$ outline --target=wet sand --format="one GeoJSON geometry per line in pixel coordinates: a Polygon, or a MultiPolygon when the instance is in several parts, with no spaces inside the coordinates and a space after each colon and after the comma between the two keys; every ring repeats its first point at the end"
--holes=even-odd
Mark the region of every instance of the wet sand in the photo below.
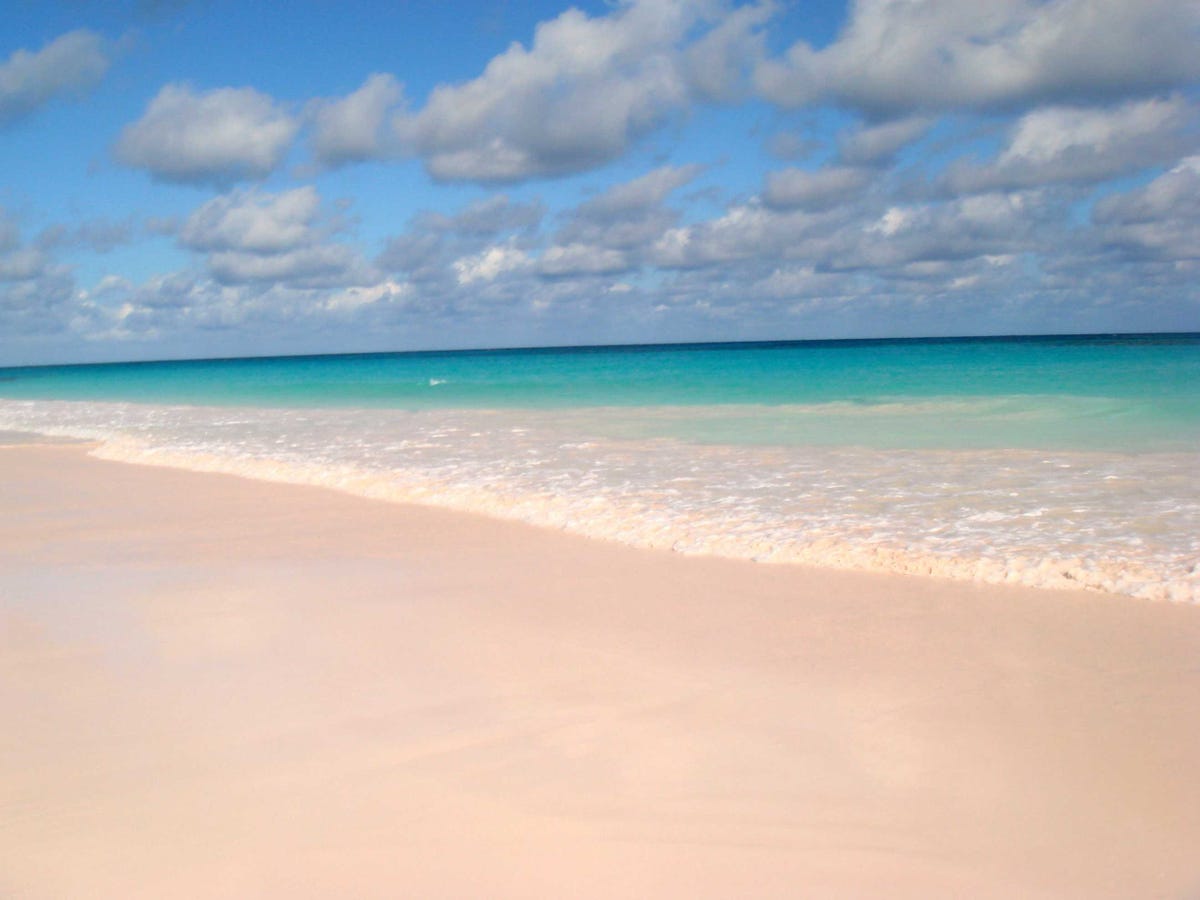
{"type": "Polygon", "coordinates": [[[1200,608],[1081,592],[1052,592],[675,556],[621,547],[483,518],[353,498],[328,491],[94,460],[78,445],[0,446],[0,898],[451,897],[1196,897],[1200,886],[1200,608]]]}

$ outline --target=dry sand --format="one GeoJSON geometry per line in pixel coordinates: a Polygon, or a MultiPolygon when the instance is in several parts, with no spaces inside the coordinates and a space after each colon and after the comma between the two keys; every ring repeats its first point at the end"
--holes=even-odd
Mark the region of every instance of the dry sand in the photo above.
{"type": "Polygon", "coordinates": [[[0,447],[0,898],[1124,897],[1200,897],[1200,609],[1082,593],[1051,593],[704,559],[628,549],[473,517],[361,500],[326,491],[97,461],[76,446],[0,447]]]}

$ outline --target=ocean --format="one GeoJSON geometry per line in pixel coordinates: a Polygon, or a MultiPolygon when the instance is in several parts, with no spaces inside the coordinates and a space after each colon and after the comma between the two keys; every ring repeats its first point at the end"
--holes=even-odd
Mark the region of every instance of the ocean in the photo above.
{"type": "Polygon", "coordinates": [[[0,429],[99,441],[97,456],[335,488],[366,496],[477,512],[625,543],[691,553],[1049,587],[1083,587],[1151,599],[1200,601],[1200,334],[703,344],[370,354],[14,368],[0,369],[0,429]]]}

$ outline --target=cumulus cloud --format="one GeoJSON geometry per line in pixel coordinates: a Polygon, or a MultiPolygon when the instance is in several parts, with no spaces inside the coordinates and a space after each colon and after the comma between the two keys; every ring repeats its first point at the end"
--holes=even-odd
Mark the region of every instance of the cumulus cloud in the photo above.
{"type": "Polygon", "coordinates": [[[17,223],[0,207],[0,333],[11,339],[24,336],[49,335],[63,332],[80,310],[80,296],[70,270],[55,261],[45,248],[24,241],[17,223]]]}
{"type": "Polygon", "coordinates": [[[492,245],[475,254],[457,259],[452,264],[459,285],[467,285],[477,282],[491,282],[505,274],[523,270],[530,265],[529,255],[524,251],[511,243],[503,245],[492,245]]]}
{"type": "Polygon", "coordinates": [[[217,282],[228,285],[255,282],[284,283],[302,287],[362,285],[378,279],[378,273],[351,247],[327,241],[332,228],[320,215],[320,198],[314,187],[306,186],[275,194],[259,191],[235,191],[212,199],[193,212],[178,229],[177,240],[185,248],[206,254],[208,272],[217,282]]]}
{"type": "MultiPolygon", "coordinates": [[[[262,353],[264,334],[280,339],[275,348],[283,350],[300,335],[328,337],[332,328],[348,327],[348,334],[359,333],[408,303],[409,286],[386,279],[363,285],[302,284],[295,279],[249,278],[226,283],[194,271],[155,274],[137,285],[124,278],[105,278],[65,321],[65,326],[89,341],[154,343],[154,347],[191,347],[194,356],[198,346],[208,353],[262,353]]],[[[283,266],[279,258],[261,257],[266,265],[283,266]]]]}
{"type": "Polygon", "coordinates": [[[20,247],[8,251],[0,255],[0,281],[12,282],[25,281],[36,278],[45,272],[47,264],[44,254],[36,248],[28,247],[20,247]]]}
{"type": "Polygon", "coordinates": [[[251,88],[223,88],[201,93],[187,84],[168,84],[151,101],[142,117],[123,130],[115,146],[115,155],[123,164],[143,169],[164,182],[227,184],[243,179],[264,177],[279,165],[297,133],[299,123],[266,95],[251,88]]]}
{"type": "Polygon", "coordinates": [[[1016,254],[1033,248],[1045,199],[1034,193],[994,193],[955,199],[951,202],[890,207],[865,229],[843,230],[824,264],[835,269],[885,269],[917,263],[957,261],[1016,254]]]}
{"type": "Polygon", "coordinates": [[[662,166],[632,180],[614,185],[581,206],[581,213],[594,218],[612,217],[644,211],[663,203],[669,195],[697,178],[704,170],[703,166],[696,164],[681,166],[662,166]]]}
{"type": "Polygon", "coordinates": [[[1014,124],[1008,144],[993,163],[986,165],[959,165],[951,168],[941,181],[955,192],[1016,189],[1053,183],[1098,181],[1177,159],[1186,143],[1196,144],[1196,137],[1184,134],[1190,111],[1186,102],[1179,96],[1128,102],[1109,109],[1066,107],[1046,107],[1026,114],[1014,124]]]}
{"type": "Polygon", "coordinates": [[[564,214],[564,223],[554,237],[554,244],[562,255],[546,265],[564,268],[570,260],[583,261],[586,247],[591,268],[628,268],[639,264],[650,246],[679,219],[679,212],[664,205],[670,195],[692,181],[705,170],[698,165],[660,167],[632,180],[614,185],[564,214]]]}
{"type": "Polygon", "coordinates": [[[1053,219],[1049,199],[1037,192],[995,193],[922,203],[903,202],[882,190],[848,197],[845,202],[815,210],[798,206],[774,207],[756,202],[734,204],[716,218],[666,230],[653,245],[648,260],[661,269],[681,271],[698,270],[727,273],[747,269],[756,273],[768,268],[808,266],[818,273],[857,272],[884,279],[907,278],[920,271],[927,277],[929,265],[998,258],[1036,250],[1046,222],[1053,219]]]}
{"type": "Polygon", "coordinates": [[[538,230],[545,212],[540,202],[517,203],[502,194],[475,202],[454,214],[423,212],[413,217],[406,232],[391,239],[377,262],[385,270],[402,273],[414,287],[414,304],[422,297],[438,297],[438,309],[461,309],[465,315],[482,304],[492,307],[514,303],[541,308],[553,306],[569,293],[577,303],[578,282],[587,281],[595,291],[597,279],[642,267],[650,246],[680,215],[663,205],[671,195],[703,173],[702,165],[661,166],[631,180],[611,186],[572,209],[559,213],[560,228],[549,235],[538,230]]]}
{"type": "Polygon", "coordinates": [[[319,211],[320,199],[314,187],[306,186],[277,194],[238,191],[217,197],[201,206],[186,219],[179,231],[179,240],[187,248],[204,251],[223,251],[232,250],[259,253],[275,253],[289,250],[313,241],[312,225],[319,211]]]}
{"type": "Polygon", "coordinates": [[[552,277],[558,276],[611,274],[627,270],[630,266],[625,254],[617,250],[580,244],[573,244],[565,246],[552,246],[542,253],[538,261],[538,270],[540,274],[552,277]]]}
{"type": "Polygon", "coordinates": [[[1128,192],[1107,197],[1096,204],[1093,217],[1099,223],[1113,223],[1149,222],[1166,217],[1188,216],[1200,220],[1200,156],[1192,156],[1183,160],[1169,171],[1159,176],[1143,187],[1128,192]]]}
{"type": "Polygon", "coordinates": [[[664,232],[651,248],[651,261],[662,268],[682,268],[703,267],[773,255],[781,242],[794,240],[816,221],[802,212],[780,217],[756,203],[734,205],[718,218],[685,227],[674,227],[664,232]]]}
{"type": "Polygon", "coordinates": [[[515,269],[525,266],[522,255],[527,253],[545,213],[544,207],[539,201],[516,202],[501,193],[472,203],[453,214],[424,210],[413,217],[406,232],[390,239],[377,261],[379,266],[390,272],[403,272],[410,282],[420,284],[426,291],[448,291],[461,284],[490,282],[512,262],[515,269]]]}
{"type": "Polygon", "coordinates": [[[816,211],[827,209],[840,203],[862,190],[870,182],[870,173],[864,169],[840,166],[832,166],[814,170],[808,170],[791,168],[769,173],[766,178],[763,200],[769,206],[779,208],[798,208],[816,211]]]}
{"type": "Polygon", "coordinates": [[[856,128],[840,135],[838,141],[838,158],[844,164],[868,166],[888,164],[899,150],[924,135],[933,124],[933,119],[921,116],[914,116],[856,128]]]}
{"type": "Polygon", "coordinates": [[[46,272],[49,261],[42,248],[26,245],[22,239],[17,222],[0,207],[0,282],[10,282],[25,281],[36,278],[46,272]]]}
{"type": "MultiPolygon", "coordinates": [[[[435,179],[503,183],[584,171],[617,158],[635,142],[696,102],[729,102],[744,94],[763,43],[762,29],[776,10],[772,1],[732,6],[719,0],[621,0],[609,14],[592,17],[574,8],[538,25],[528,47],[517,42],[491,60],[479,76],[466,82],[436,86],[421,109],[406,110],[402,85],[391,73],[374,73],[346,97],[312,100],[303,117],[315,163],[327,168],[362,161],[418,156],[435,179]]],[[[166,181],[227,184],[269,174],[279,163],[302,123],[265,96],[247,88],[198,92],[184,84],[164,87],[140,120],[126,128],[115,147],[117,159],[166,181]]]]}
{"type": "MultiPolygon", "coordinates": [[[[608,189],[558,216],[557,232],[511,231],[505,239],[450,231],[455,216],[426,218],[392,243],[385,257],[408,273],[413,289],[411,304],[467,323],[502,314],[525,327],[558,315],[566,322],[624,322],[625,330],[604,332],[629,340],[670,322],[673,334],[768,337],[781,329],[860,334],[865,322],[882,334],[1140,327],[1147,315],[1159,315],[1163,324],[1187,322],[1186,304],[1200,270],[1195,159],[1190,159],[1142,187],[1097,201],[1091,224],[1080,221],[1078,203],[1096,188],[1009,188],[974,191],[963,195],[918,190],[902,177],[883,177],[882,169],[831,164],[824,169],[791,172],[775,185],[773,200],[733,201],[717,216],[697,216],[698,207],[669,208],[671,194],[697,173],[665,167],[608,189]],[[654,290],[630,289],[629,272],[646,273],[654,290]]],[[[1052,161],[1084,138],[1050,142],[1020,119],[996,157],[1052,161]]],[[[1132,136],[1135,122],[1155,120],[1156,102],[1136,101],[1107,111],[1131,116],[1124,127],[1132,136]]],[[[1080,122],[1079,135],[1099,136],[1090,117],[1080,122]]]]}
{"type": "Polygon", "coordinates": [[[132,217],[116,221],[100,218],[89,219],[72,226],[59,224],[48,227],[39,234],[36,244],[45,248],[87,247],[99,253],[109,252],[119,246],[129,244],[133,239],[135,230],[134,221],[132,217]]]}
{"type": "Polygon", "coordinates": [[[1100,238],[1103,243],[1131,257],[1179,261],[1200,259],[1200,156],[1192,156],[1143,187],[1104,198],[1093,208],[1093,220],[1101,226],[1100,238]]]}
{"type": "Polygon", "coordinates": [[[546,212],[541,202],[514,202],[506,194],[496,194],[472,203],[453,216],[427,210],[417,217],[418,227],[453,233],[463,236],[490,236],[509,231],[527,231],[536,228],[546,212]]]}
{"type": "Polygon", "coordinates": [[[133,283],[128,279],[122,276],[116,275],[105,275],[97,284],[93,290],[93,294],[103,294],[118,291],[127,291],[133,287],[133,283]]]}
{"type": "Polygon", "coordinates": [[[93,87],[103,78],[110,65],[108,47],[103,38],[91,31],[81,29],[64,34],[37,51],[18,50],[0,65],[0,127],[31,113],[59,96],[81,92],[93,87]]]}
{"type": "Polygon", "coordinates": [[[350,313],[369,307],[385,304],[402,303],[413,294],[411,285],[389,279],[385,279],[379,283],[361,286],[352,286],[327,294],[321,305],[324,310],[337,313],[350,313]]]}
{"type": "Polygon", "coordinates": [[[735,76],[737,48],[746,46],[738,37],[767,14],[742,9],[727,18],[728,10],[715,3],[689,3],[682,0],[627,0],[606,16],[591,17],[573,8],[538,26],[530,48],[516,42],[490,62],[480,76],[463,84],[437,86],[421,111],[396,118],[397,136],[424,160],[430,173],[437,179],[507,182],[582,171],[615,159],[637,140],[688,106],[694,98],[725,93],[721,81],[735,76]],[[720,67],[706,69],[701,62],[721,57],[720,67]],[[699,27],[703,35],[689,45],[699,27]],[[688,45],[695,53],[686,58],[688,45]]]}
{"type": "Polygon", "coordinates": [[[984,0],[967,4],[935,0],[860,0],[852,6],[850,22],[832,44],[820,50],[801,40],[781,57],[762,61],[754,76],[762,94],[772,101],[790,107],[831,100],[882,118],[924,111],[991,108],[1050,102],[1095,101],[1157,93],[1200,79],[1200,55],[1195,51],[1200,33],[1200,10],[1195,3],[1166,0],[984,0]]]}
{"type": "Polygon", "coordinates": [[[700,98],[712,101],[727,102],[738,99],[751,82],[754,64],[764,53],[764,37],[762,29],[777,10],[774,2],[760,2],[734,9],[705,34],[685,49],[684,62],[689,83],[700,98]]]}
{"type": "Polygon", "coordinates": [[[438,281],[446,277],[446,270],[451,260],[462,258],[462,253],[456,251],[453,243],[442,233],[421,229],[415,229],[390,238],[377,260],[378,265],[390,272],[404,273],[409,280],[415,283],[426,283],[438,281]]]}
{"type": "Polygon", "coordinates": [[[368,77],[361,87],[341,99],[315,101],[309,112],[312,125],[311,143],[315,158],[323,165],[331,167],[348,163],[382,158],[395,154],[398,150],[390,128],[390,118],[403,98],[403,87],[391,74],[377,73],[368,77]]]}
{"type": "Polygon", "coordinates": [[[270,282],[291,283],[303,286],[342,286],[364,280],[359,275],[360,261],[357,252],[342,244],[306,246],[280,252],[267,254],[227,251],[213,253],[209,258],[209,271],[218,282],[225,284],[236,284],[248,282],[270,282]]]}

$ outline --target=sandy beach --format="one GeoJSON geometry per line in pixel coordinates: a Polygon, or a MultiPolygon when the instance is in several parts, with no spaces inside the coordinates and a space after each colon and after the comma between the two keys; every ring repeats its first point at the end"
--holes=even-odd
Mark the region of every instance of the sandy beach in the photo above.
{"type": "Polygon", "coordinates": [[[0,898],[910,897],[1186,898],[1200,893],[1200,608],[1093,593],[1043,591],[674,556],[442,511],[363,500],[323,490],[94,460],[81,445],[0,446],[0,898]]]}

